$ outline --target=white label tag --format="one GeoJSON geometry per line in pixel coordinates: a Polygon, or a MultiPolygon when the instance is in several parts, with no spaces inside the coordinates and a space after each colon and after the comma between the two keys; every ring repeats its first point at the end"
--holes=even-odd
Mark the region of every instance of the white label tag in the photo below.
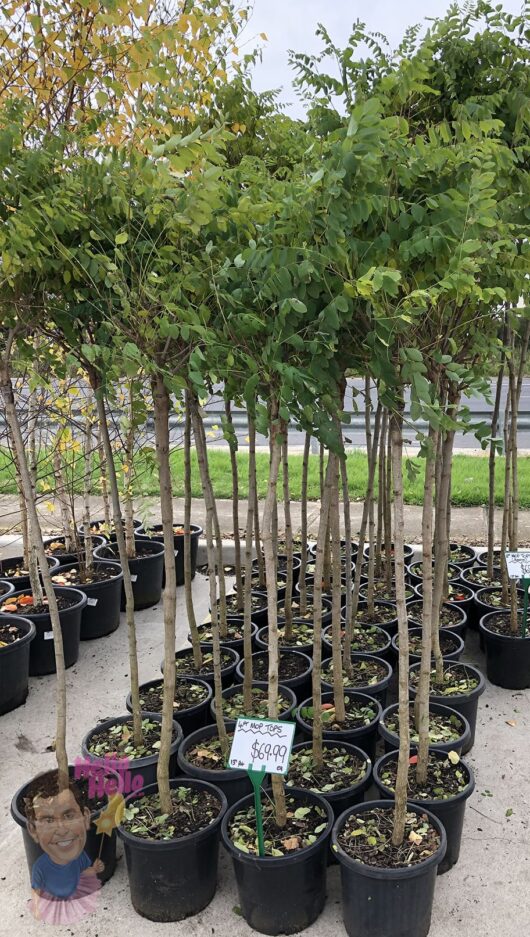
{"type": "Polygon", "coordinates": [[[273,774],[287,775],[292,745],[296,726],[295,723],[244,718],[237,719],[228,765],[232,768],[247,770],[262,771],[273,774]]]}
{"type": "Polygon", "coordinates": [[[131,578],[131,582],[136,582],[138,577],[137,574],[132,574],[130,578],[131,578]]]}
{"type": "Polygon", "coordinates": [[[505,558],[509,579],[515,579],[530,578],[530,551],[526,550],[512,552],[505,552],[505,558]]]}
{"type": "Polygon", "coordinates": [[[87,605],[90,606],[95,607],[98,603],[98,599],[96,598],[88,598],[87,601],[87,605]]]}
{"type": "Polygon", "coordinates": [[[53,640],[53,631],[48,631],[43,634],[44,640],[53,640]]]}

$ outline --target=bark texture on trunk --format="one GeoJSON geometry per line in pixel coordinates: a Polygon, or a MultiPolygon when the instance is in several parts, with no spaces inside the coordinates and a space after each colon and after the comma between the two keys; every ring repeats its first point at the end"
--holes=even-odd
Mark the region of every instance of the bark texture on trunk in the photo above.
{"type": "Polygon", "coordinates": [[[315,574],[313,597],[314,618],[313,645],[312,693],[313,711],[313,735],[312,754],[314,764],[319,768],[323,762],[322,734],[323,730],[322,717],[322,689],[321,685],[322,641],[322,578],[323,574],[325,541],[328,529],[331,500],[332,477],[332,461],[328,460],[323,492],[316,547],[315,574]]]}
{"type": "Polygon", "coordinates": [[[435,469],[435,457],[437,449],[437,431],[430,427],[429,432],[429,447],[426,456],[422,514],[423,588],[422,640],[419,685],[416,700],[416,724],[419,736],[418,759],[416,772],[418,783],[423,784],[427,781],[429,742],[429,698],[431,667],[432,637],[432,628],[439,628],[439,621],[433,619],[433,496],[435,469]]]}
{"type": "Polygon", "coordinates": [[[231,411],[231,402],[226,398],[224,403],[226,420],[228,428],[227,439],[229,447],[232,485],[232,513],[235,561],[235,587],[238,609],[243,609],[243,586],[241,564],[241,543],[239,527],[239,485],[237,455],[237,441],[231,411]]]}
{"type": "Polygon", "coordinates": [[[191,417],[189,400],[187,391],[185,397],[184,458],[184,583],[187,617],[190,631],[194,662],[194,666],[198,669],[202,666],[202,654],[193,601],[192,582],[191,549],[191,502],[192,498],[191,479],[191,417]]]}

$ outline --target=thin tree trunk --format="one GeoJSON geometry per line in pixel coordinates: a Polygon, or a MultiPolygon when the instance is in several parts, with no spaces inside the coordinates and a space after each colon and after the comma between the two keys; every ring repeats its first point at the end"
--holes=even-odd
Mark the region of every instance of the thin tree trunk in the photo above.
{"type": "Polygon", "coordinates": [[[345,576],[346,601],[345,608],[345,631],[352,630],[352,552],[351,529],[351,517],[347,469],[347,459],[346,454],[343,450],[339,458],[341,476],[344,526],[344,532],[345,576]]]}
{"type": "Polygon", "coordinates": [[[95,395],[100,435],[105,454],[113,513],[113,519],[117,541],[118,552],[123,574],[123,585],[126,603],[126,620],[127,624],[132,713],[133,719],[133,744],[138,747],[142,745],[143,737],[139,691],[139,681],[137,647],[134,611],[134,596],[125,539],[123,519],[120,504],[118,483],[108,426],[106,411],[98,377],[94,370],[89,373],[91,385],[95,395]]]}
{"type": "Polygon", "coordinates": [[[321,683],[322,677],[321,665],[322,661],[322,583],[325,541],[328,529],[331,499],[332,477],[332,461],[328,460],[323,492],[316,547],[315,574],[313,597],[314,618],[313,645],[312,693],[313,711],[313,730],[312,753],[313,761],[316,767],[321,767],[323,762],[322,689],[321,683]]]}
{"type": "Polygon", "coordinates": [[[429,430],[429,448],[426,456],[422,514],[423,588],[422,643],[419,682],[416,700],[416,725],[419,737],[418,758],[416,773],[418,784],[425,784],[427,777],[429,754],[429,698],[431,667],[432,633],[434,623],[438,629],[438,622],[432,623],[433,605],[433,493],[435,470],[435,459],[437,448],[437,431],[431,426],[429,430]]]}
{"type": "Polygon", "coordinates": [[[405,828],[410,750],[409,709],[409,684],[408,677],[409,655],[409,640],[405,588],[403,479],[402,456],[403,445],[402,430],[402,411],[391,415],[393,487],[394,521],[394,556],[399,645],[399,689],[398,694],[399,734],[399,751],[395,795],[394,824],[392,842],[396,847],[403,842],[405,828]]]}
{"type": "MultiPolygon", "coordinates": [[[[213,541],[213,533],[215,522],[215,504],[206,455],[206,445],[202,421],[200,417],[197,400],[190,391],[189,397],[196,449],[207,519],[206,533],[210,593],[211,620],[213,651],[215,719],[223,757],[226,761],[229,751],[228,738],[223,716],[222,702],[221,661],[220,626],[219,622],[220,610],[217,603],[216,590],[216,564],[218,560],[213,541]]],[[[219,578],[224,580],[224,571],[221,561],[221,572],[219,578]]]]}
{"type": "MultiPolygon", "coordinates": [[[[505,457],[504,490],[504,501],[501,538],[501,556],[503,556],[507,549],[510,527],[511,477],[510,440],[510,428],[511,396],[508,390],[506,402],[504,421],[504,453],[505,457]]],[[[509,599],[509,580],[505,563],[501,563],[503,598],[503,604],[507,606],[509,599]]]]}
{"type": "Polygon", "coordinates": [[[125,534],[126,549],[128,558],[135,558],[135,545],[133,490],[133,453],[135,429],[133,393],[133,382],[130,380],[128,391],[128,410],[127,425],[125,437],[123,467],[124,479],[124,500],[125,534]]]}
{"type": "Polygon", "coordinates": [[[55,482],[55,498],[59,504],[63,534],[65,539],[66,550],[69,551],[75,550],[75,539],[73,534],[71,514],[70,513],[63,468],[62,451],[62,438],[63,430],[60,430],[55,441],[53,456],[53,471],[55,482]]]}
{"type": "Polygon", "coordinates": [[[227,624],[226,589],[224,571],[222,540],[218,515],[209,468],[206,438],[203,421],[200,415],[197,399],[193,396],[192,415],[197,454],[201,471],[201,481],[203,485],[203,494],[206,500],[204,489],[204,483],[208,490],[208,500],[210,507],[213,532],[215,536],[215,565],[217,569],[219,588],[219,629],[221,638],[227,638],[227,624]],[[201,465],[200,456],[203,460],[201,465]]]}
{"type": "Polygon", "coordinates": [[[385,466],[384,503],[384,530],[385,574],[387,591],[391,592],[392,587],[393,573],[392,538],[391,503],[392,479],[392,465],[391,442],[390,435],[388,432],[387,447],[387,455],[385,466]]]}
{"type": "MultiPolygon", "coordinates": [[[[280,428],[277,402],[273,397],[270,408],[270,459],[267,495],[264,508],[262,528],[267,583],[269,663],[268,670],[268,714],[270,719],[278,719],[279,707],[278,675],[279,657],[276,570],[276,542],[274,538],[274,508],[277,503],[277,484],[281,455],[281,443],[278,437],[280,428]]],[[[275,817],[278,827],[284,827],[287,820],[285,794],[282,776],[272,775],[272,785],[275,804],[275,817]]],[[[281,422],[281,429],[286,432],[285,422],[281,422]]]]}
{"type": "MultiPolygon", "coordinates": [[[[374,572],[374,576],[377,580],[382,578],[382,573],[383,531],[385,502],[386,458],[386,445],[388,412],[385,408],[379,444],[378,472],[377,524],[375,543],[374,572]]],[[[373,600],[373,585],[372,587],[372,602],[373,600]]]]}
{"type": "Polygon", "coordinates": [[[293,595],[293,541],[290,502],[288,451],[287,429],[283,430],[284,436],[282,445],[283,477],[283,492],[285,537],[287,564],[287,572],[285,602],[284,608],[285,612],[285,639],[287,643],[292,638],[293,617],[292,609],[293,595]]]}
{"type": "Polygon", "coordinates": [[[169,420],[169,395],[162,376],[158,374],[152,383],[155,429],[156,450],[159,474],[161,515],[164,544],[164,555],[166,575],[163,597],[164,639],[164,670],[162,716],[159,756],[157,766],[157,779],[161,814],[172,814],[172,801],[170,789],[169,768],[173,731],[174,700],[176,676],[175,664],[176,572],[174,552],[173,509],[170,461],[169,420]]]}
{"type": "Polygon", "coordinates": [[[97,449],[99,461],[99,470],[101,490],[103,505],[104,520],[106,529],[110,531],[111,519],[111,512],[108,488],[107,471],[107,466],[104,448],[102,441],[101,428],[98,426],[98,434],[97,449]]]}
{"type": "Polygon", "coordinates": [[[93,437],[93,422],[90,404],[88,404],[86,410],[84,432],[84,459],[83,482],[83,499],[84,503],[83,516],[83,529],[84,533],[83,542],[83,550],[80,555],[84,558],[84,567],[87,571],[93,568],[93,543],[91,529],[91,519],[90,498],[92,491],[93,437]]]}
{"type": "Polygon", "coordinates": [[[193,652],[194,666],[199,672],[203,662],[200,640],[194,608],[192,586],[191,545],[191,416],[188,391],[185,395],[184,460],[184,585],[187,616],[193,652]]]}
{"type": "Polygon", "coordinates": [[[307,603],[307,585],[306,581],[307,567],[307,543],[308,529],[307,506],[308,478],[309,460],[311,440],[311,434],[306,432],[305,437],[302,467],[301,486],[301,564],[299,576],[300,596],[300,616],[306,615],[307,603]]]}
{"type": "Polygon", "coordinates": [[[342,657],[341,636],[342,632],[341,611],[341,554],[340,531],[339,498],[339,470],[338,457],[331,452],[329,457],[332,462],[332,485],[330,509],[330,523],[332,551],[332,651],[333,673],[333,688],[336,719],[338,723],[343,723],[346,717],[344,688],[342,668],[342,657]]]}
{"type": "Polygon", "coordinates": [[[232,509],[235,563],[235,586],[238,609],[243,609],[243,585],[241,565],[241,543],[239,527],[239,489],[237,455],[237,440],[231,413],[231,401],[225,397],[224,406],[228,431],[226,436],[229,446],[232,486],[232,509]]]}
{"type": "Polygon", "coordinates": [[[252,654],[251,617],[252,613],[251,602],[252,561],[253,541],[253,531],[256,475],[255,468],[255,424],[249,414],[248,420],[249,440],[248,489],[245,554],[244,605],[244,668],[243,691],[245,712],[252,712],[252,691],[253,671],[252,654]]]}
{"type": "MultiPolygon", "coordinates": [[[[491,434],[492,440],[489,447],[488,474],[488,518],[487,541],[487,563],[488,579],[493,580],[495,532],[495,485],[496,463],[496,446],[493,440],[497,434],[506,357],[503,350],[496,386],[496,390],[491,422],[491,434]]],[[[503,349],[504,345],[506,328],[503,327],[503,349]]]]}
{"type": "MultiPolygon", "coordinates": [[[[0,385],[5,408],[5,414],[18,462],[23,489],[27,506],[33,554],[40,567],[52,627],[56,673],[56,718],[55,751],[58,769],[58,782],[60,789],[68,787],[68,759],[66,749],[66,680],[63,641],[58,606],[45,551],[33,493],[33,488],[26,457],[9,369],[9,348],[5,360],[0,370],[0,385]]],[[[42,605],[42,593],[39,582],[39,592],[33,592],[35,601],[42,605]]]]}

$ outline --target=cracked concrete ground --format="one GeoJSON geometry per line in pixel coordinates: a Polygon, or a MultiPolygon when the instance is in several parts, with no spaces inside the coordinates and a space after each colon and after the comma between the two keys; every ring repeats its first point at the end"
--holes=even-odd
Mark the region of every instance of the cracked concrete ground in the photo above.
{"type": "MultiPolygon", "coordinates": [[[[512,692],[488,685],[480,701],[476,743],[467,759],[476,773],[476,790],[468,802],[460,862],[448,873],[438,878],[430,937],[461,937],[470,933],[486,937],[520,937],[530,928],[530,745],[530,691],[512,692]]],[[[48,749],[54,734],[54,677],[30,678],[30,693],[24,706],[0,718],[0,937],[32,937],[42,932],[43,925],[34,921],[25,905],[29,896],[29,881],[21,833],[8,814],[12,793],[33,774],[54,766],[54,758],[48,749]]],[[[125,698],[128,691],[128,663],[125,622],[107,638],[82,643],[78,662],[67,673],[68,697],[68,750],[72,761],[80,752],[80,739],[99,719],[125,713],[125,698]]],[[[115,875],[102,891],[97,912],[80,923],[60,928],[59,932],[84,937],[105,937],[126,932],[127,937],[155,937],[163,928],[138,916],[131,907],[124,861],[118,844],[120,858],[115,875]]],[[[171,934],[224,937],[249,937],[253,932],[235,910],[239,903],[230,861],[221,855],[218,892],[210,906],[198,916],[171,926],[171,934]]],[[[163,653],[162,605],[137,614],[141,682],[157,677],[163,653]]],[[[328,900],[323,913],[314,925],[306,931],[307,937],[337,937],[343,934],[339,869],[332,866],[328,872],[328,900]]],[[[193,586],[198,620],[206,613],[208,601],[206,580],[198,573],[193,586]]],[[[183,589],[178,589],[177,648],[186,644],[186,625],[183,589]]],[[[484,670],[485,662],[473,632],[467,640],[467,659],[484,670]]]]}

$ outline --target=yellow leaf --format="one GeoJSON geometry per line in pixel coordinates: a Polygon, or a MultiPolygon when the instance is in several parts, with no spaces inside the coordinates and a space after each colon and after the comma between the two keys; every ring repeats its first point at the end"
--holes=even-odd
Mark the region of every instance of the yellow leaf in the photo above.
{"type": "Polygon", "coordinates": [[[261,32],[260,34],[260,38],[265,41],[268,41],[268,37],[266,33],[265,32],[261,32]]]}

